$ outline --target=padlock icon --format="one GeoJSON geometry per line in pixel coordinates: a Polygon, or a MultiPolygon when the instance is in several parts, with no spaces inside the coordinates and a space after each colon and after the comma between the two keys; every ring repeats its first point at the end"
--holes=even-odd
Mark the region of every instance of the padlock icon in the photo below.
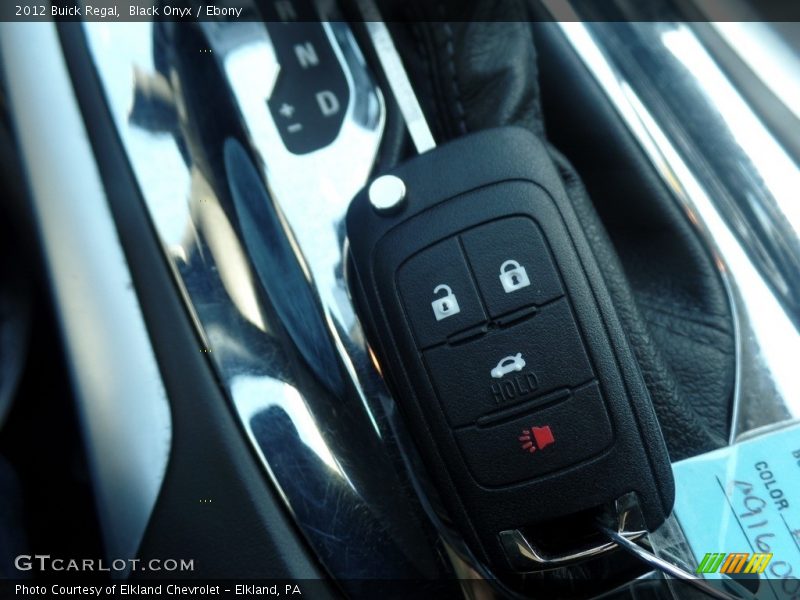
{"type": "Polygon", "coordinates": [[[514,260],[507,260],[501,264],[499,277],[505,292],[510,293],[519,289],[526,287],[530,285],[530,281],[525,268],[514,260]]]}
{"type": "Polygon", "coordinates": [[[444,289],[445,295],[435,299],[432,303],[432,308],[437,321],[439,321],[459,313],[460,309],[457,299],[448,285],[440,284],[433,289],[434,296],[444,289]]]}

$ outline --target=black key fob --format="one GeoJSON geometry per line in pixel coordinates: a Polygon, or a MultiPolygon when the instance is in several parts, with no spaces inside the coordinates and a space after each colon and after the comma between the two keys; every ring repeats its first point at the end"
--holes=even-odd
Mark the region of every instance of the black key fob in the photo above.
{"type": "Polygon", "coordinates": [[[414,158],[377,179],[354,199],[347,215],[351,291],[371,345],[448,514],[477,559],[500,571],[529,571],[560,566],[609,548],[592,542],[596,516],[616,510],[621,520],[621,501],[635,499],[647,531],[659,526],[672,509],[674,486],[669,458],[649,395],[585,236],[546,150],[536,137],[523,129],[507,128],[472,134],[414,158]]]}

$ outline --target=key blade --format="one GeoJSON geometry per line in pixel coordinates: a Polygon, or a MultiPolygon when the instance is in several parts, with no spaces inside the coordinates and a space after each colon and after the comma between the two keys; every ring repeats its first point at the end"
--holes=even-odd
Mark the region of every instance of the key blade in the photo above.
{"type": "Polygon", "coordinates": [[[375,4],[370,0],[358,0],[357,4],[364,20],[367,31],[387,80],[405,121],[407,128],[418,153],[423,153],[436,147],[436,143],[412,86],[390,34],[375,4]]]}

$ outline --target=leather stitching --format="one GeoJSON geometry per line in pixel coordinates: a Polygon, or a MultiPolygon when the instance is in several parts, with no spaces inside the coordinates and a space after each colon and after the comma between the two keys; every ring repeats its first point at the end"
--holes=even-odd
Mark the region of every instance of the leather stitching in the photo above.
{"type": "MultiPolygon", "coordinates": [[[[438,87],[435,74],[435,69],[434,62],[431,60],[429,48],[423,35],[423,28],[427,25],[423,23],[414,23],[410,29],[414,42],[417,46],[419,55],[429,82],[431,91],[435,94],[438,87]]],[[[436,123],[435,128],[440,132],[446,131],[441,112],[434,108],[432,116],[436,123]]],[[[430,115],[426,114],[426,117],[430,119],[430,115]]]]}
{"type": "Polygon", "coordinates": [[[453,40],[453,32],[450,23],[445,22],[443,28],[447,38],[446,43],[447,63],[454,96],[455,105],[460,133],[465,135],[468,131],[465,118],[466,113],[463,105],[455,65],[455,54],[453,40]]]}

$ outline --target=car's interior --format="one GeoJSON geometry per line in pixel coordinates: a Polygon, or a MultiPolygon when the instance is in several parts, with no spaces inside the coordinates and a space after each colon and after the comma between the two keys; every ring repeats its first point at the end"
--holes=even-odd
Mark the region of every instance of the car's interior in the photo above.
{"type": "Polygon", "coordinates": [[[506,2],[243,0],[215,4],[156,1],[153,14],[137,15],[121,0],[100,17],[80,2],[82,13],[60,18],[3,14],[0,33],[0,576],[21,585],[120,582],[146,586],[168,581],[271,584],[295,581],[310,597],[627,598],[793,598],[800,592],[800,515],[795,510],[800,450],[800,145],[800,27],[766,5],[665,0],[657,3],[510,0],[506,2]],[[51,558],[107,561],[111,568],[56,568],[51,558]],[[738,567],[727,553],[747,553],[738,567]]]}

